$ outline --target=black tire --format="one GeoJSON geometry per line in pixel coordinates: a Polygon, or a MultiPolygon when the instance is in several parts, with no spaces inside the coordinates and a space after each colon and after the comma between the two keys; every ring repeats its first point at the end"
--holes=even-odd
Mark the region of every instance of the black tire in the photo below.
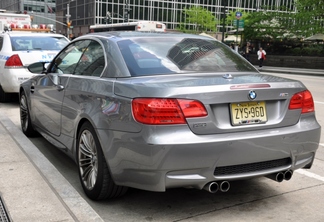
{"type": "Polygon", "coordinates": [[[38,134],[34,129],[31,122],[30,113],[29,109],[28,104],[27,98],[25,92],[23,91],[20,96],[20,102],[19,100],[20,106],[20,120],[22,132],[28,137],[33,137],[38,135],[38,134]]]}
{"type": "Polygon", "coordinates": [[[77,146],[77,161],[80,181],[82,185],[83,189],[85,193],[90,199],[95,200],[100,200],[118,197],[126,193],[127,187],[120,186],[116,185],[111,177],[110,173],[97,136],[92,126],[89,122],[85,122],[81,127],[78,135],[77,146]]]}
{"type": "Polygon", "coordinates": [[[7,96],[8,98],[7,93],[3,92],[5,91],[3,90],[1,84],[0,87],[0,102],[7,102],[8,100],[8,99],[7,96]]]}

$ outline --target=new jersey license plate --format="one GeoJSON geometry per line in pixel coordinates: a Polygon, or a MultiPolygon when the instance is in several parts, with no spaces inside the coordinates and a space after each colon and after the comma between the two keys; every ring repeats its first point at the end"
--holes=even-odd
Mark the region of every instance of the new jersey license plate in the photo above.
{"type": "Polygon", "coordinates": [[[231,109],[231,121],[233,126],[241,125],[254,124],[265,123],[267,120],[266,105],[264,101],[259,101],[257,102],[251,102],[233,103],[230,105],[231,109]]]}

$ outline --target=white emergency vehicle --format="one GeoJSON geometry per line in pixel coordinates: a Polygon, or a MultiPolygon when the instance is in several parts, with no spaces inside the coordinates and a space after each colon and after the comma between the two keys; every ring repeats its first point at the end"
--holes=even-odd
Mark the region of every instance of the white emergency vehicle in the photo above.
{"type": "Polygon", "coordinates": [[[13,28],[27,28],[31,26],[31,19],[30,15],[26,14],[8,13],[6,13],[6,10],[1,10],[0,8],[0,30],[2,31],[6,29],[6,27],[10,26],[13,28]]]}
{"type": "MultiPolygon", "coordinates": [[[[3,27],[3,29],[0,33],[0,102],[6,102],[10,100],[13,94],[18,94],[20,82],[21,83],[34,75],[28,71],[27,67],[29,64],[41,61],[50,62],[62,48],[68,44],[69,39],[60,34],[50,33],[51,27],[49,28],[42,25],[38,27],[32,26],[30,24],[20,24],[14,23],[10,24],[6,23],[3,27]]],[[[15,19],[11,17],[12,21],[23,21],[20,16],[22,14],[17,14],[17,18],[15,19]]],[[[3,14],[0,12],[0,21],[3,14]]]]}
{"type": "Polygon", "coordinates": [[[96,32],[115,31],[134,31],[153,32],[165,32],[166,30],[166,25],[163,23],[155,21],[138,21],[134,22],[121,23],[111,24],[103,24],[91,25],[90,28],[90,32],[96,32]]]}

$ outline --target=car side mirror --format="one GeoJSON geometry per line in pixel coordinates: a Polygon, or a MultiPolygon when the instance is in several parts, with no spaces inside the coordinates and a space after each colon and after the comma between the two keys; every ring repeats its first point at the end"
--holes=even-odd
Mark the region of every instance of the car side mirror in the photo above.
{"type": "Polygon", "coordinates": [[[49,63],[43,62],[38,62],[31,64],[26,68],[32,73],[42,74],[45,73],[47,67],[49,63]]]}

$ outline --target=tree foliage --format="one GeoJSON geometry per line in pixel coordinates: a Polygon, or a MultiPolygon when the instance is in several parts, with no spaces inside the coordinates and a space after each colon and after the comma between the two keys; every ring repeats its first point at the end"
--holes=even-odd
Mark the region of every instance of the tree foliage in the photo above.
{"type": "Polygon", "coordinates": [[[296,5],[297,11],[295,15],[295,23],[293,29],[302,33],[305,37],[315,34],[320,33],[324,33],[324,1],[322,0],[297,0],[296,5]]]}
{"type": "MultiPolygon", "coordinates": [[[[240,33],[245,41],[252,39],[262,40],[267,39],[274,41],[291,38],[296,39],[301,39],[317,33],[324,33],[324,0],[296,0],[295,3],[296,9],[283,6],[270,10],[269,6],[264,6],[256,11],[245,11],[241,9],[234,10],[227,13],[225,22],[227,27],[232,27],[232,31],[236,29],[236,21],[235,13],[238,11],[242,12],[242,20],[244,20],[244,30],[240,33]]],[[[217,21],[212,13],[206,9],[200,6],[193,6],[183,10],[185,20],[179,29],[186,32],[194,28],[194,32],[199,32],[208,31],[212,32],[216,31],[216,26],[223,23],[222,19],[217,21]]]]}
{"type": "Polygon", "coordinates": [[[244,30],[244,34],[245,38],[250,39],[271,39],[275,40],[283,36],[288,36],[289,32],[286,25],[286,16],[287,12],[283,12],[279,10],[274,11],[264,10],[259,10],[261,11],[252,12],[247,15],[247,20],[246,25],[244,30]]]}
{"type": "MultiPolygon", "coordinates": [[[[183,11],[186,23],[195,26],[195,32],[211,31],[215,31],[217,22],[216,23],[215,17],[211,12],[204,8],[200,6],[193,6],[189,8],[185,8],[183,11]]],[[[180,29],[184,31],[185,31],[189,28],[188,27],[184,27],[183,24],[180,29]]]]}
{"type": "MultiPolygon", "coordinates": [[[[253,39],[254,40],[263,40],[268,39],[273,41],[280,40],[284,38],[298,38],[297,34],[298,32],[294,31],[294,25],[295,15],[296,14],[284,7],[277,8],[276,10],[268,10],[266,6],[261,9],[257,11],[250,12],[242,11],[244,22],[244,31],[242,31],[242,35],[245,41],[253,39]]],[[[231,25],[236,20],[235,15],[235,11],[231,11],[227,17],[226,20],[227,25],[231,25]]],[[[236,29],[235,25],[233,28],[236,29]]]]}
{"type": "MultiPolygon", "coordinates": [[[[284,5],[274,10],[270,10],[265,6],[260,10],[253,12],[243,12],[243,17],[245,24],[243,33],[244,39],[272,39],[272,41],[287,39],[299,40],[317,33],[324,33],[324,1],[312,0],[296,0],[295,2],[296,10],[286,8],[284,5]]],[[[235,12],[231,12],[227,19],[228,20],[235,18],[235,12]]]]}

